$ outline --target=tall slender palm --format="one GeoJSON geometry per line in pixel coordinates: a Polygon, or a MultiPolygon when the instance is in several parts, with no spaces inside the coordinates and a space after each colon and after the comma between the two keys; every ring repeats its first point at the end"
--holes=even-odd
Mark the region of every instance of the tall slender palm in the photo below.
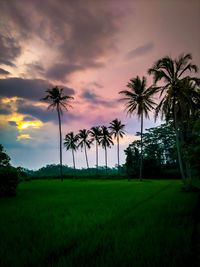
{"type": "Polygon", "coordinates": [[[144,77],[143,76],[142,80],[137,76],[137,77],[132,79],[129,81],[127,87],[131,90],[124,90],[119,92],[119,94],[121,94],[125,96],[125,97],[121,99],[121,100],[126,102],[125,107],[125,108],[130,115],[135,111],[140,119],[141,119],[141,129],[140,133],[141,137],[140,145],[141,143],[140,164],[140,170],[139,177],[141,182],[142,178],[142,173],[143,151],[143,116],[145,115],[146,118],[150,118],[148,113],[153,109],[155,104],[153,101],[153,96],[155,93],[157,89],[156,87],[152,87],[146,88],[146,78],[144,77]]]}
{"type": "Polygon", "coordinates": [[[107,147],[111,147],[111,145],[115,144],[113,143],[111,134],[109,132],[107,127],[105,126],[101,126],[102,131],[102,135],[100,140],[100,144],[101,144],[105,151],[105,158],[106,174],[107,172],[107,147]]]}
{"type": "Polygon", "coordinates": [[[119,138],[123,138],[123,137],[125,134],[124,130],[125,126],[125,125],[121,123],[122,122],[117,119],[116,119],[111,122],[110,123],[109,129],[111,129],[111,134],[115,136],[113,137],[117,139],[117,150],[118,166],[118,174],[119,172],[119,168],[120,164],[119,157],[119,138]]]}
{"type": "Polygon", "coordinates": [[[93,140],[94,139],[96,142],[96,169],[98,173],[98,145],[100,144],[100,140],[102,133],[101,128],[100,130],[100,126],[95,126],[97,127],[92,127],[90,130],[90,134],[93,140]]]}
{"type": "Polygon", "coordinates": [[[81,146],[79,147],[84,148],[86,160],[87,167],[89,170],[89,166],[87,154],[87,147],[89,150],[93,141],[94,140],[90,139],[89,138],[90,131],[85,129],[81,129],[83,130],[79,130],[79,135],[78,133],[79,139],[80,141],[78,146],[81,146]]]}
{"type": "Polygon", "coordinates": [[[153,75],[155,85],[159,81],[163,81],[164,85],[160,87],[160,97],[164,93],[166,93],[159,104],[156,109],[156,118],[161,110],[162,112],[162,116],[165,116],[168,121],[171,115],[174,122],[174,126],[176,134],[176,142],[178,158],[179,163],[180,171],[184,185],[186,180],[184,172],[182,159],[180,145],[180,131],[179,122],[178,118],[183,111],[183,107],[190,108],[190,104],[191,104],[189,95],[187,95],[183,89],[183,82],[187,79],[188,81],[198,85],[200,84],[200,79],[195,77],[191,77],[187,75],[188,71],[192,71],[197,72],[198,70],[197,66],[191,63],[192,58],[191,54],[181,54],[178,59],[173,60],[173,59],[167,56],[160,59],[155,63],[153,67],[148,70],[148,73],[153,75]]]}
{"type": "Polygon", "coordinates": [[[60,170],[61,180],[63,181],[62,162],[62,140],[61,121],[62,109],[63,109],[67,111],[70,106],[71,108],[70,101],[74,99],[74,98],[70,96],[64,95],[64,89],[62,88],[59,89],[57,86],[51,89],[47,89],[46,91],[47,95],[43,98],[40,100],[49,102],[50,104],[48,107],[48,109],[52,109],[52,110],[56,109],[58,115],[59,127],[60,145],[60,170]]]}
{"type": "Polygon", "coordinates": [[[70,133],[66,134],[64,141],[65,141],[64,144],[64,145],[66,148],[66,150],[70,150],[72,151],[72,155],[73,161],[74,170],[76,169],[75,162],[75,158],[74,153],[77,149],[78,148],[77,144],[79,139],[78,135],[74,135],[74,133],[72,132],[68,132],[70,133]]]}

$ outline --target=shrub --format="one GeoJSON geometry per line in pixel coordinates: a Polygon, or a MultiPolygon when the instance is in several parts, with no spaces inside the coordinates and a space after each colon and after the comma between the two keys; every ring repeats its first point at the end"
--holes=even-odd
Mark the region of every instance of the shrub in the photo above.
{"type": "Polygon", "coordinates": [[[0,169],[0,196],[15,196],[16,194],[16,190],[18,182],[18,174],[17,170],[13,167],[9,166],[1,166],[0,169]]]}

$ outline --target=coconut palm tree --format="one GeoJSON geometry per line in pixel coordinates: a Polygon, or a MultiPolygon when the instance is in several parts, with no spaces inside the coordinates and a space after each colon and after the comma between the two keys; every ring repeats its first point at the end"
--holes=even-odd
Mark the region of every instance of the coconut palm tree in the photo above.
{"type": "Polygon", "coordinates": [[[100,130],[100,126],[95,126],[97,127],[92,127],[90,130],[90,134],[93,140],[94,139],[96,142],[96,169],[98,173],[98,145],[100,144],[100,140],[102,133],[101,128],[100,130]]]}
{"type": "Polygon", "coordinates": [[[86,160],[87,167],[89,170],[89,166],[87,154],[87,147],[89,150],[93,141],[93,139],[89,139],[89,137],[90,131],[85,129],[81,129],[83,130],[79,130],[79,135],[78,133],[79,141],[80,141],[78,145],[79,146],[82,148],[84,148],[86,160]]]}
{"type": "Polygon", "coordinates": [[[160,96],[162,96],[164,92],[165,94],[161,101],[157,107],[155,116],[156,118],[161,110],[162,112],[162,117],[165,116],[167,121],[172,117],[176,134],[176,142],[178,158],[181,176],[185,185],[186,180],[184,172],[181,152],[180,143],[180,129],[179,118],[183,116],[183,109],[185,108],[190,109],[191,107],[190,97],[183,88],[183,83],[187,81],[196,85],[200,85],[200,79],[195,77],[191,77],[187,75],[188,71],[192,71],[197,72],[198,70],[197,66],[191,63],[192,58],[191,54],[181,54],[178,59],[173,60],[173,59],[167,56],[160,59],[155,63],[153,67],[148,70],[148,73],[153,75],[154,80],[154,84],[160,81],[164,82],[164,85],[160,86],[160,96]]]}
{"type": "Polygon", "coordinates": [[[119,138],[124,138],[122,137],[126,134],[125,133],[124,131],[125,125],[121,123],[122,122],[117,119],[116,119],[111,122],[110,123],[109,129],[111,130],[111,135],[114,135],[114,138],[118,139],[117,140],[117,150],[118,166],[118,174],[119,172],[119,168],[120,164],[119,159],[119,138]]]}
{"type": "Polygon", "coordinates": [[[155,104],[153,101],[153,96],[156,92],[157,88],[152,86],[148,88],[146,88],[146,78],[144,77],[143,76],[142,80],[137,76],[137,77],[132,79],[128,82],[127,87],[131,90],[124,90],[119,92],[119,94],[121,94],[125,96],[125,97],[121,99],[121,100],[126,102],[125,107],[126,111],[127,109],[127,114],[132,114],[136,111],[137,115],[141,120],[141,129],[140,134],[141,138],[140,145],[141,143],[140,160],[140,170],[139,177],[141,182],[142,180],[142,172],[143,150],[143,144],[142,140],[143,136],[143,117],[149,118],[149,112],[153,109],[155,104]]]}
{"type": "Polygon", "coordinates": [[[105,151],[105,158],[106,174],[107,172],[107,147],[111,147],[111,145],[115,144],[113,143],[111,134],[109,132],[107,127],[105,126],[101,126],[102,134],[100,141],[100,143],[104,149],[105,151]]]}
{"type": "Polygon", "coordinates": [[[76,169],[75,164],[75,158],[74,153],[77,149],[78,148],[77,144],[79,139],[78,135],[74,135],[74,133],[72,132],[68,132],[70,133],[66,134],[64,141],[65,141],[64,144],[64,145],[66,148],[66,150],[70,150],[72,151],[72,155],[73,161],[74,170],[76,169]]]}
{"type": "Polygon", "coordinates": [[[62,88],[59,89],[57,86],[46,90],[47,95],[43,98],[40,100],[49,102],[50,104],[48,107],[48,109],[52,109],[52,110],[56,109],[58,115],[59,127],[60,145],[60,170],[61,180],[63,181],[62,162],[62,140],[61,121],[62,109],[63,109],[67,111],[70,106],[71,108],[70,101],[74,99],[74,98],[70,96],[64,95],[64,89],[62,88]]]}

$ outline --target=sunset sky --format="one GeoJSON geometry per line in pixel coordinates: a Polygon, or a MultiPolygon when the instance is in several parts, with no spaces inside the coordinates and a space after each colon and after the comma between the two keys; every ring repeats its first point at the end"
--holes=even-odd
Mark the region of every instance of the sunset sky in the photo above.
{"type": "MultiPolygon", "coordinates": [[[[173,58],[178,56],[182,53],[191,53],[193,57],[193,62],[200,67],[200,0],[194,0],[100,0],[17,0],[1,0],[0,17],[0,141],[12,159],[11,163],[15,166],[21,166],[32,169],[36,169],[50,163],[59,163],[59,141],[57,115],[56,111],[47,111],[47,104],[39,100],[45,96],[45,90],[55,85],[65,88],[65,94],[74,96],[73,109],[63,113],[62,120],[62,127],[63,137],[70,131],[77,133],[79,129],[100,125],[108,125],[111,120],[117,118],[126,124],[127,136],[121,141],[120,150],[120,160],[123,164],[125,160],[124,150],[135,138],[135,134],[140,128],[140,123],[135,115],[128,117],[124,111],[123,103],[119,102],[119,91],[125,89],[129,79],[138,76],[147,76],[148,86],[152,84],[152,78],[147,75],[147,71],[155,61],[164,56],[168,55],[173,58]]],[[[112,167],[117,163],[116,146],[108,150],[108,165],[112,167]]],[[[77,168],[86,167],[84,154],[81,150],[76,153],[77,168]]],[[[72,166],[71,152],[63,150],[63,163],[72,166]]],[[[95,165],[95,150],[93,146],[89,153],[89,163],[91,167],[95,165]]],[[[151,120],[144,120],[144,128],[154,127],[162,122],[154,123],[152,113],[151,120]]],[[[100,165],[104,165],[104,152],[100,150],[100,165]]]]}

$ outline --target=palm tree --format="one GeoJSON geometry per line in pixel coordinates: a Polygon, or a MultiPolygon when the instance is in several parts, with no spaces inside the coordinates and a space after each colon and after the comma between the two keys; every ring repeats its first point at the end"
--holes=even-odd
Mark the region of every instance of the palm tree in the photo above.
{"type": "Polygon", "coordinates": [[[97,127],[92,127],[90,130],[90,134],[93,140],[94,139],[96,142],[96,169],[98,173],[98,145],[100,144],[100,140],[102,133],[101,128],[100,130],[100,126],[95,126],[97,127]]]}
{"type": "Polygon", "coordinates": [[[164,85],[160,87],[160,97],[164,93],[166,93],[157,107],[155,116],[156,118],[161,110],[162,114],[162,117],[165,116],[167,121],[172,117],[176,134],[176,142],[178,158],[179,163],[180,171],[184,185],[186,180],[184,172],[182,159],[180,145],[180,129],[179,118],[183,116],[183,111],[187,106],[187,110],[191,108],[191,100],[189,94],[186,93],[186,90],[183,90],[183,84],[187,81],[199,85],[200,83],[200,79],[195,77],[191,77],[186,75],[188,71],[192,71],[197,72],[198,70],[197,66],[191,63],[192,58],[191,54],[181,54],[178,59],[173,60],[173,59],[167,56],[160,59],[155,63],[153,67],[148,70],[148,73],[153,75],[155,85],[159,81],[163,81],[164,85]]]}
{"type": "Polygon", "coordinates": [[[115,136],[113,137],[117,139],[117,150],[118,166],[118,174],[119,172],[119,165],[120,167],[119,158],[119,140],[120,136],[122,139],[124,134],[125,136],[125,132],[123,131],[125,127],[125,125],[121,123],[122,122],[117,119],[116,119],[111,122],[110,123],[109,129],[111,129],[111,134],[115,136]]]}
{"type": "Polygon", "coordinates": [[[140,134],[141,138],[140,145],[141,143],[140,164],[140,171],[139,176],[141,182],[142,180],[142,172],[143,150],[143,144],[142,140],[143,136],[143,116],[145,115],[146,118],[150,118],[148,112],[152,110],[153,109],[155,104],[153,101],[153,96],[156,92],[157,88],[152,86],[148,88],[146,88],[146,78],[144,77],[143,76],[142,81],[138,76],[135,78],[131,79],[127,85],[127,87],[131,89],[129,90],[124,90],[119,92],[119,94],[123,94],[125,97],[121,99],[121,100],[126,102],[125,107],[125,108],[130,115],[135,111],[136,111],[138,116],[141,120],[141,129],[140,134]]]}
{"type": "Polygon", "coordinates": [[[60,170],[61,180],[63,181],[62,162],[62,140],[61,121],[62,109],[64,109],[67,111],[68,111],[68,107],[71,107],[70,102],[70,101],[74,99],[74,98],[70,96],[64,95],[63,94],[64,89],[62,88],[59,89],[57,86],[51,89],[47,89],[46,91],[47,95],[43,98],[40,100],[49,102],[50,104],[48,107],[48,109],[52,109],[52,110],[56,109],[58,115],[59,127],[60,145],[60,170]]]}
{"type": "Polygon", "coordinates": [[[113,143],[111,134],[109,132],[107,127],[105,126],[101,126],[102,131],[102,135],[100,141],[100,143],[105,150],[105,158],[106,174],[107,172],[107,147],[111,147],[111,145],[115,144],[113,143]]]}
{"type": "Polygon", "coordinates": [[[81,129],[83,130],[79,130],[79,135],[78,133],[79,139],[80,141],[78,147],[79,145],[82,149],[84,147],[85,154],[87,167],[89,170],[89,166],[87,154],[87,147],[89,150],[93,141],[92,139],[88,139],[89,137],[90,131],[85,129],[81,129]]]}
{"type": "Polygon", "coordinates": [[[77,148],[77,143],[79,139],[78,135],[74,135],[74,133],[72,132],[68,132],[70,133],[66,134],[64,141],[65,141],[64,144],[64,145],[66,148],[66,150],[70,150],[70,148],[72,152],[73,162],[74,170],[76,169],[75,164],[75,159],[74,152],[77,150],[78,146],[77,148]]]}

